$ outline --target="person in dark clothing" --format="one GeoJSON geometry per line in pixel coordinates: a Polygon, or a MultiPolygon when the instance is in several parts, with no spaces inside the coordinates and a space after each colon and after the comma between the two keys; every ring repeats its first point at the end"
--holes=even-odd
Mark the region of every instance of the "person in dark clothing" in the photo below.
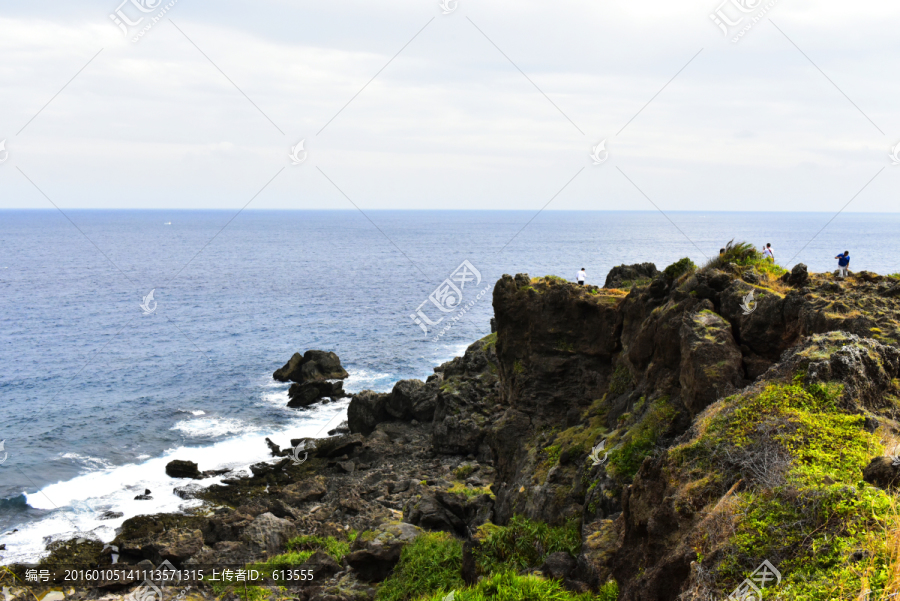
{"type": "Polygon", "coordinates": [[[849,251],[845,250],[843,254],[839,254],[834,258],[838,260],[839,272],[838,278],[839,277],[843,278],[848,276],[848,268],[850,260],[850,256],[849,251]]]}

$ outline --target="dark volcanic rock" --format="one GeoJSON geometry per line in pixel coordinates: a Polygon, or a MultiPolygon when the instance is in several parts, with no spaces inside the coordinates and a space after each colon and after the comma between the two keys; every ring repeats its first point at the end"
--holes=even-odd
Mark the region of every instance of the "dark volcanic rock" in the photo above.
{"type": "Polygon", "coordinates": [[[793,267],[790,273],[786,273],[781,279],[793,287],[797,288],[801,288],[805,286],[809,283],[809,276],[807,267],[804,263],[799,263],[793,267]]]}
{"type": "Polygon", "coordinates": [[[576,559],[566,552],[556,552],[549,555],[539,569],[547,577],[555,579],[563,579],[567,577],[572,573],[576,566],[576,559]]]}
{"type": "Polygon", "coordinates": [[[742,384],[742,355],[733,338],[729,323],[710,309],[704,309],[696,313],[684,316],[681,334],[681,359],[680,382],[682,389],[682,401],[692,415],[696,415],[717,399],[730,394],[742,384]]]}
{"type": "Polygon", "coordinates": [[[402,420],[407,420],[412,418],[412,412],[414,400],[418,394],[426,385],[420,380],[410,379],[397,382],[385,403],[385,410],[391,417],[402,420]]]}
{"type": "Polygon", "coordinates": [[[411,499],[404,509],[404,520],[428,530],[445,531],[457,534],[462,537],[466,537],[480,526],[493,518],[493,501],[489,495],[481,495],[470,500],[463,495],[438,490],[433,492],[429,492],[416,499],[411,499]]]}
{"type": "Polygon", "coordinates": [[[346,564],[353,569],[359,579],[365,582],[379,582],[385,579],[390,573],[399,560],[403,547],[420,535],[422,531],[418,528],[408,523],[399,524],[383,524],[374,531],[360,534],[351,546],[351,553],[345,557],[346,564]]]}
{"type": "Polygon", "coordinates": [[[309,350],[303,356],[296,352],[289,361],[281,368],[275,371],[273,375],[274,379],[283,382],[291,381],[298,383],[321,381],[332,379],[344,379],[350,376],[342,366],[338,357],[335,353],[315,350],[309,350]]]}
{"type": "Polygon", "coordinates": [[[900,466],[895,466],[891,457],[874,457],[866,467],[863,472],[863,480],[884,490],[895,489],[900,485],[900,466]]]}
{"type": "Polygon", "coordinates": [[[196,498],[203,490],[202,486],[195,484],[189,484],[184,486],[174,488],[173,491],[176,496],[186,500],[196,498]]]}
{"type": "Polygon", "coordinates": [[[352,395],[350,404],[348,408],[348,425],[351,432],[369,435],[379,423],[387,419],[386,403],[389,395],[368,390],[364,390],[357,394],[352,395]]]}
{"type": "Polygon", "coordinates": [[[660,273],[654,263],[640,263],[642,264],[622,265],[616,266],[608,273],[603,287],[608,289],[613,288],[629,288],[634,285],[640,283],[645,283],[649,284],[651,280],[655,279],[660,273]]]}
{"type": "Polygon", "coordinates": [[[173,460],[167,464],[165,470],[167,475],[174,478],[180,478],[201,479],[202,477],[197,465],[195,462],[182,460],[173,460]]]}
{"type": "Polygon", "coordinates": [[[296,383],[291,386],[288,392],[289,399],[288,406],[293,408],[306,407],[326,397],[336,399],[347,396],[343,390],[343,382],[313,381],[312,382],[296,383]]]}

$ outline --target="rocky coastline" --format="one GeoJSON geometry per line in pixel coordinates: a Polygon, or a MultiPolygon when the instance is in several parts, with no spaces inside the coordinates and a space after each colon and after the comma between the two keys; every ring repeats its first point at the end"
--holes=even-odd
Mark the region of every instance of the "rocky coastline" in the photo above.
{"type": "MultiPolygon", "coordinates": [[[[900,590],[900,562],[893,551],[900,518],[895,492],[900,483],[900,461],[890,456],[900,438],[900,279],[860,271],[841,281],[798,265],[787,273],[748,250],[729,246],[726,255],[699,269],[686,258],[660,271],[651,263],[613,268],[604,287],[579,286],[552,276],[504,275],[494,286],[492,334],[471,344],[463,355],[437,367],[427,381],[402,380],[388,393],[365,391],[351,395],[346,422],[319,439],[267,440],[273,460],[251,466],[251,474],[204,488],[202,466],[173,461],[166,472],[180,481],[176,494],[205,501],[201,508],[181,514],[142,515],[126,521],[110,545],[85,537],[52,544],[39,566],[9,566],[0,579],[11,601],[58,591],[68,599],[121,599],[145,586],[144,572],[165,564],[177,570],[253,569],[264,576],[258,581],[168,583],[165,594],[186,599],[298,599],[302,601],[442,599],[454,591],[456,601],[521,590],[514,598],[643,601],[724,599],[767,562],[779,575],[762,583],[768,597],[791,599],[856,599],[868,589],[884,597],[900,590]],[[105,576],[92,582],[67,583],[62,574],[75,566],[105,576]],[[279,578],[286,571],[311,570],[312,581],[279,578]],[[30,568],[52,573],[48,582],[27,581],[30,568]]],[[[314,351],[294,355],[273,377],[292,384],[289,406],[299,409],[342,397],[345,372],[334,352],[314,351]]]]}

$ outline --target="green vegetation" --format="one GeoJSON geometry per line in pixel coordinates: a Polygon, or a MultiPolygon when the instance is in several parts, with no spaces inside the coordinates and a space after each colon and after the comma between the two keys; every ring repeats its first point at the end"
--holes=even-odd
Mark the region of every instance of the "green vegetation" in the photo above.
{"type": "MultiPolygon", "coordinates": [[[[340,563],[344,556],[350,552],[350,548],[351,538],[345,541],[339,540],[331,536],[327,537],[313,536],[310,535],[297,537],[289,540],[286,546],[288,551],[311,551],[322,550],[332,557],[336,562],[340,563]]],[[[354,539],[356,534],[354,531],[353,537],[354,539]]]]}
{"type": "Polygon", "coordinates": [[[617,396],[625,392],[633,386],[633,380],[630,372],[625,365],[619,365],[615,370],[611,378],[609,389],[609,394],[613,396],[617,396]]]}
{"type": "Polygon", "coordinates": [[[742,267],[750,267],[760,274],[777,278],[788,271],[762,255],[750,242],[740,242],[736,243],[732,240],[725,245],[725,252],[712,258],[703,266],[702,270],[721,269],[730,263],[742,267]]]}
{"type": "MultiPolygon", "coordinates": [[[[853,599],[870,587],[874,598],[885,598],[884,593],[897,591],[897,527],[900,522],[895,500],[887,493],[861,481],[862,471],[872,456],[884,452],[877,437],[863,429],[864,416],[845,412],[837,402],[843,390],[838,384],[802,386],[802,373],[790,385],[772,384],[756,395],[728,397],[723,408],[697,425],[700,437],[671,451],[671,457],[685,475],[722,473],[721,489],[742,478],[747,485],[735,495],[730,511],[735,525],[724,538],[723,562],[714,568],[715,581],[736,585],[766,557],[785,575],[782,583],[769,594],[796,600],[853,599]]],[[[697,541],[695,551],[704,557],[713,550],[706,540],[697,541]]]]}
{"type": "Polygon", "coordinates": [[[250,585],[245,582],[238,583],[234,582],[210,581],[208,583],[216,599],[223,598],[230,593],[232,593],[244,601],[264,601],[270,598],[271,591],[260,586],[250,585]]]}
{"type": "Polygon", "coordinates": [[[456,482],[446,491],[449,493],[462,494],[468,499],[486,494],[495,499],[495,495],[491,491],[490,486],[480,487],[469,487],[462,483],[456,482]]]}
{"type": "Polygon", "coordinates": [[[475,471],[476,468],[474,464],[462,464],[453,470],[453,474],[456,479],[460,480],[464,480],[475,471]]]}
{"type": "Polygon", "coordinates": [[[310,550],[304,551],[293,551],[272,557],[264,562],[255,563],[247,565],[247,569],[254,569],[259,571],[262,578],[271,579],[275,580],[273,573],[280,570],[289,570],[298,568],[308,560],[316,551],[310,550]]]}
{"type": "Polygon", "coordinates": [[[670,280],[676,280],[682,276],[682,275],[696,271],[697,267],[690,258],[685,257],[665,268],[663,272],[666,277],[670,280]]]}
{"type": "MultiPolygon", "coordinates": [[[[589,593],[578,594],[567,591],[556,580],[546,580],[533,575],[521,576],[511,571],[492,575],[480,581],[472,588],[456,590],[453,601],[615,601],[618,597],[618,588],[614,581],[604,586],[596,596],[589,593]]],[[[446,594],[443,590],[422,599],[426,601],[442,601],[446,594]]]]}
{"type": "Polygon", "coordinates": [[[399,563],[391,575],[380,587],[376,596],[376,601],[411,601],[425,595],[437,594],[441,598],[452,590],[460,589],[465,586],[461,576],[462,560],[462,543],[446,532],[424,533],[403,549],[399,563]]]}
{"type": "Polygon", "coordinates": [[[573,521],[563,527],[550,527],[546,523],[532,521],[516,514],[509,522],[508,526],[502,527],[491,524],[485,524],[480,528],[477,537],[481,543],[474,552],[477,572],[483,575],[510,570],[522,570],[539,567],[550,553],[565,551],[575,556],[579,554],[581,545],[579,524],[573,521]]]}
{"type": "Polygon", "coordinates": [[[497,333],[495,332],[488,335],[481,339],[484,343],[483,349],[486,351],[490,348],[496,346],[497,338],[497,333]]]}
{"type": "Polygon", "coordinates": [[[517,359],[517,360],[514,361],[513,368],[514,373],[519,374],[524,373],[525,369],[521,361],[517,359]]]}
{"type": "Polygon", "coordinates": [[[608,472],[620,481],[629,481],[634,477],[645,457],[651,454],[659,438],[669,427],[677,412],[669,402],[667,397],[663,397],[653,402],[639,421],[625,436],[624,444],[609,453],[609,463],[608,472]]]}
{"type": "Polygon", "coordinates": [[[641,278],[634,280],[626,280],[621,282],[616,288],[622,290],[629,290],[635,287],[640,287],[649,285],[653,281],[648,278],[641,278]]]}

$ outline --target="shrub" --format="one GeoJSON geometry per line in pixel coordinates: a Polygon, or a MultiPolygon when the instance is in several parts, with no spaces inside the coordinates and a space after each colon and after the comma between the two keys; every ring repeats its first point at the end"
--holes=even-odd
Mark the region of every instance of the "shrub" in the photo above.
{"type": "Polygon", "coordinates": [[[531,521],[522,516],[515,515],[504,528],[493,525],[480,528],[481,543],[475,551],[476,566],[480,575],[512,569],[517,571],[540,566],[549,554],[563,550],[577,557],[581,549],[580,530],[577,523],[573,522],[561,527],[551,527],[542,522],[531,521]]]}
{"type": "Polygon", "coordinates": [[[454,477],[459,480],[464,480],[475,471],[476,467],[472,464],[463,464],[454,469],[453,472],[454,477]]]}
{"type": "Polygon", "coordinates": [[[663,272],[666,277],[670,280],[676,280],[686,273],[691,273],[695,271],[697,267],[690,258],[685,257],[665,268],[663,272]]]}
{"type": "Polygon", "coordinates": [[[264,562],[255,563],[247,565],[247,569],[255,569],[259,571],[262,578],[269,579],[273,579],[273,572],[281,570],[288,570],[295,569],[306,562],[314,553],[311,549],[304,551],[293,551],[272,557],[264,562]]]}
{"type": "Polygon", "coordinates": [[[350,540],[345,541],[339,540],[331,536],[327,537],[313,536],[301,536],[289,540],[286,546],[288,551],[309,551],[322,550],[332,557],[336,562],[340,563],[344,556],[350,552],[350,540]]]}
{"type": "MultiPolygon", "coordinates": [[[[589,593],[577,594],[564,589],[557,580],[547,580],[532,575],[524,576],[508,571],[502,573],[494,574],[481,580],[471,588],[455,591],[454,601],[615,601],[618,596],[618,588],[614,580],[604,586],[596,596],[589,593]]],[[[442,601],[445,595],[443,591],[425,598],[426,601],[442,601]]]]}
{"type": "Polygon", "coordinates": [[[425,595],[436,595],[441,598],[452,590],[461,589],[464,585],[461,575],[462,563],[462,543],[455,539],[449,533],[439,532],[422,534],[403,549],[400,560],[393,572],[377,591],[376,601],[409,601],[425,595]]]}

